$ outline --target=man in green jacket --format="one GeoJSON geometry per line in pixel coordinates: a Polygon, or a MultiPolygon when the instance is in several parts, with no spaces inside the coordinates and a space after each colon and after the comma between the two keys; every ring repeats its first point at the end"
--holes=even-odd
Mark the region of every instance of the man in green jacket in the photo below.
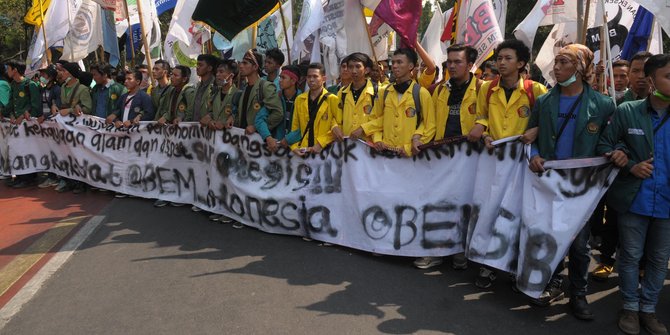
{"type": "Polygon", "coordinates": [[[188,122],[193,121],[193,108],[195,96],[195,88],[187,83],[190,78],[191,72],[188,67],[181,65],[177,65],[172,71],[171,80],[171,84],[167,89],[157,109],[155,119],[160,124],[171,123],[175,125],[182,121],[188,122]]]}
{"type": "Polygon", "coordinates": [[[81,71],[78,64],[61,60],[57,62],[56,68],[58,79],[62,84],[61,89],[61,105],[56,108],[52,105],[52,114],[59,113],[64,116],[72,113],[76,115],[87,114],[91,114],[93,106],[89,88],[79,82],[78,76],[80,75],[81,71]]]}
{"type": "MultiPolygon", "coordinates": [[[[18,124],[33,117],[37,117],[39,121],[43,120],[43,113],[39,86],[34,82],[24,77],[25,68],[25,64],[13,61],[7,62],[7,76],[11,81],[10,85],[11,91],[9,102],[5,109],[4,116],[9,117],[12,124],[18,124]]],[[[8,183],[8,185],[17,188],[23,188],[34,184],[38,178],[35,172],[30,174],[17,176],[15,180],[8,183]]]]}
{"type": "Polygon", "coordinates": [[[618,268],[621,294],[623,298],[623,309],[619,317],[618,326],[625,334],[638,334],[642,325],[650,334],[668,334],[667,329],[656,317],[655,310],[668,268],[670,253],[670,126],[667,121],[670,116],[670,54],[653,55],[645,62],[644,71],[651,85],[652,92],[647,99],[624,103],[619,108],[612,122],[601,139],[597,149],[600,154],[623,151],[629,159],[611,186],[606,203],[618,213],[619,235],[618,268]],[[644,252],[646,264],[643,279],[639,279],[639,264],[644,252]]]}
{"type": "Polygon", "coordinates": [[[125,87],[111,79],[112,73],[112,68],[110,64],[106,63],[91,64],[90,71],[96,84],[91,90],[92,108],[91,114],[104,119],[111,114],[119,98],[127,91],[125,87]]]}
{"type": "MultiPolygon", "coordinates": [[[[592,157],[596,155],[596,148],[599,138],[615,109],[613,100],[593,90],[588,83],[594,55],[585,45],[572,44],[562,48],[555,58],[553,70],[558,85],[551,89],[547,94],[540,96],[534,106],[528,125],[528,129],[537,128],[537,140],[532,144],[530,168],[533,172],[543,172],[544,160],[555,160],[592,157]]],[[[571,290],[570,306],[574,316],[583,320],[590,320],[594,318],[586,299],[588,276],[588,270],[590,259],[588,244],[590,228],[586,224],[577,235],[569,250],[569,275],[571,290]]],[[[533,301],[537,305],[545,306],[563,297],[561,273],[564,267],[561,262],[541,296],[533,301]]]]}

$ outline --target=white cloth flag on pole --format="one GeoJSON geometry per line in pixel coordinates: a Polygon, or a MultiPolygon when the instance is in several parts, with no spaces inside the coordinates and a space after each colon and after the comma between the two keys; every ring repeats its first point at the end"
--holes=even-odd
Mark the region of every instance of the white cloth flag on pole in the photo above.
{"type": "Polygon", "coordinates": [[[195,66],[197,55],[201,54],[203,44],[210,39],[211,34],[208,28],[199,23],[192,20],[191,17],[195,9],[197,2],[185,0],[179,0],[176,4],[164,46],[165,54],[165,59],[169,62],[171,66],[182,65],[193,67],[195,66]]]}
{"type": "Polygon", "coordinates": [[[329,83],[333,83],[339,75],[339,64],[342,59],[347,56],[347,38],[344,26],[344,0],[331,0],[324,9],[324,20],[320,32],[320,41],[323,47],[324,60],[323,63],[326,68],[327,78],[329,83]]]}
{"type": "Polygon", "coordinates": [[[498,44],[503,41],[503,36],[498,25],[495,13],[490,0],[464,0],[461,4],[458,15],[457,24],[457,31],[456,42],[472,46],[478,51],[478,57],[474,67],[480,66],[498,44]]]}
{"type": "Polygon", "coordinates": [[[506,25],[507,5],[508,1],[506,0],[491,0],[492,4],[500,30],[504,37],[505,33],[506,25]]]}
{"type": "Polygon", "coordinates": [[[344,5],[344,24],[347,38],[346,42],[347,54],[350,54],[354,52],[361,52],[371,56],[372,58],[372,51],[367,33],[367,23],[364,16],[362,6],[359,0],[345,0],[344,5]]]}
{"type": "Polygon", "coordinates": [[[91,0],[99,4],[103,9],[108,10],[116,10],[118,1],[116,0],[91,0]]]}
{"type": "Polygon", "coordinates": [[[303,3],[302,11],[299,24],[291,51],[292,55],[297,55],[300,53],[306,54],[311,52],[304,43],[306,39],[320,28],[324,17],[324,12],[321,0],[305,0],[303,3]]]}
{"type": "MultiPolygon", "coordinates": [[[[449,41],[442,42],[441,37],[445,27],[447,19],[451,16],[452,8],[442,14],[438,5],[438,10],[435,11],[421,41],[422,46],[438,66],[443,62],[447,60],[447,48],[449,45],[449,41]]],[[[438,73],[439,77],[443,74],[438,73]]]]}
{"type": "MultiPolygon", "coordinates": [[[[62,0],[60,1],[52,1],[47,9],[44,21],[44,26],[48,34],[48,42],[50,47],[58,43],[62,43],[66,36],[82,3],[82,0],[62,0]]],[[[45,45],[44,36],[36,30],[34,41],[29,48],[27,63],[28,67],[27,71],[35,71],[39,69],[42,64],[42,60],[45,55],[45,45]]]]}
{"type": "MultiPolygon", "coordinates": [[[[288,53],[289,49],[293,44],[293,19],[292,21],[293,11],[292,1],[288,1],[282,5],[282,9],[275,12],[267,19],[271,21],[274,28],[275,37],[279,48],[285,56],[285,60],[283,65],[289,64],[288,53]],[[282,25],[282,11],[284,21],[282,25]],[[284,29],[286,29],[286,35],[284,29]]],[[[297,59],[297,55],[291,54],[291,60],[297,59]]]]}
{"type": "Polygon", "coordinates": [[[91,0],[84,0],[75,16],[71,28],[65,38],[62,59],[72,62],[76,62],[83,59],[98,48],[98,46],[103,45],[103,37],[102,22],[100,16],[100,6],[95,2],[91,0]]]}
{"type": "Polygon", "coordinates": [[[542,0],[537,2],[531,11],[521,23],[515,28],[514,33],[515,37],[523,42],[530,48],[532,48],[537,29],[540,26],[550,25],[565,22],[577,22],[577,0],[565,0],[561,1],[549,0],[542,0]]]}

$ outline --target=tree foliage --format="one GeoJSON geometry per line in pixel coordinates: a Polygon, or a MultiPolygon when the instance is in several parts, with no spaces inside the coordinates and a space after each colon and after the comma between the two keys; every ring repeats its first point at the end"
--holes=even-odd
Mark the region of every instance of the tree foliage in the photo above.
{"type": "Polygon", "coordinates": [[[0,34],[0,61],[6,61],[12,59],[21,60],[25,60],[33,30],[32,26],[28,25],[23,22],[23,17],[27,11],[26,6],[30,4],[24,0],[2,0],[0,3],[0,31],[3,31],[0,34]]]}

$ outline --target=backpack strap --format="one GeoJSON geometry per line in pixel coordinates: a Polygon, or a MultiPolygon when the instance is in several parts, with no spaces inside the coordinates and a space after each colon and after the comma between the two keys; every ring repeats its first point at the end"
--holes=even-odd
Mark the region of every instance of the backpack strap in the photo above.
{"type": "Polygon", "coordinates": [[[264,101],[263,103],[264,98],[263,91],[263,86],[267,83],[269,83],[266,80],[262,79],[260,79],[258,87],[258,92],[257,99],[260,106],[263,107],[264,105],[264,101]]]}
{"type": "MultiPolygon", "coordinates": [[[[74,104],[75,97],[76,97],[79,91],[80,86],[83,84],[77,83],[78,84],[74,87],[69,100],[69,104],[68,108],[73,108],[74,104]]],[[[78,100],[77,103],[79,102],[78,100]]]]}
{"type": "Polygon", "coordinates": [[[373,92],[372,102],[372,106],[370,107],[374,108],[375,101],[378,95],[378,83],[376,83],[372,82],[374,94],[373,92]]]}
{"type": "Polygon", "coordinates": [[[422,111],[420,97],[420,91],[421,87],[418,83],[414,83],[413,89],[412,90],[412,94],[415,106],[415,107],[417,118],[416,128],[418,129],[419,126],[422,121],[422,111]]]}
{"type": "Polygon", "coordinates": [[[491,95],[493,94],[493,88],[499,84],[499,78],[497,78],[492,81],[491,81],[487,91],[486,97],[486,101],[487,107],[489,104],[491,95]]]}
{"type": "Polygon", "coordinates": [[[528,98],[530,107],[532,110],[532,106],[533,108],[535,102],[535,98],[533,88],[533,81],[531,80],[524,80],[524,89],[528,98]]]}
{"type": "MultiPolygon", "coordinates": [[[[316,118],[316,114],[322,105],[329,96],[332,95],[329,91],[325,95],[323,95],[318,103],[316,108],[316,112],[314,116],[314,118],[310,117],[307,125],[306,130],[303,134],[299,142],[300,144],[308,133],[313,131],[314,123],[316,118]]],[[[309,100],[308,103],[309,105],[309,100]]]]}

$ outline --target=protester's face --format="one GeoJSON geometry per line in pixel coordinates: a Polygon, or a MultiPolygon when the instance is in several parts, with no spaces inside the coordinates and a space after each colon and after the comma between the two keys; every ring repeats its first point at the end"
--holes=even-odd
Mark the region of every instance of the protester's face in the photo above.
{"type": "Polygon", "coordinates": [[[246,59],[243,59],[239,64],[239,71],[240,75],[245,77],[250,75],[257,71],[257,66],[250,61],[246,59]]]}
{"type": "Polygon", "coordinates": [[[149,77],[148,70],[146,69],[142,69],[138,70],[142,73],[142,79],[140,83],[140,87],[143,88],[148,88],[150,85],[149,81],[149,77]]]}
{"type": "Polygon", "coordinates": [[[621,66],[613,68],[613,76],[615,88],[616,91],[623,91],[628,87],[629,81],[628,74],[629,70],[628,67],[624,66],[621,66]]]}
{"type": "Polygon", "coordinates": [[[650,87],[648,82],[644,74],[644,65],[646,60],[635,60],[631,63],[629,77],[630,85],[633,90],[638,93],[648,94],[650,87]]]}
{"type": "Polygon", "coordinates": [[[325,81],[325,77],[321,72],[319,69],[308,69],[307,76],[307,83],[310,90],[315,91],[320,91],[323,87],[323,85],[325,81]]]}
{"type": "Polygon", "coordinates": [[[405,79],[411,77],[411,72],[415,69],[415,65],[411,63],[409,59],[406,55],[402,54],[392,56],[392,71],[396,79],[405,79]]]}
{"type": "Polygon", "coordinates": [[[341,81],[347,82],[352,80],[352,75],[350,71],[349,67],[347,63],[345,63],[340,65],[340,77],[341,81]]]}
{"type": "Polygon", "coordinates": [[[366,67],[365,66],[362,62],[354,61],[349,61],[347,65],[348,71],[351,76],[352,80],[356,82],[360,82],[366,80],[367,75],[370,73],[370,69],[366,67]]]}
{"type": "Polygon", "coordinates": [[[670,63],[665,66],[661,68],[657,69],[653,75],[649,77],[652,83],[654,88],[664,95],[670,96],[670,63]]]}
{"type": "Polygon", "coordinates": [[[6,72],[7,76],[9,79],[13,79],[14,76],[16,71],[12,66],[6,66],[6,72]]]}
{"type": "Polygon", "coordinates": [[[553,67],[555,79],[559,82],[563,82],[571,78],[573,74],[575,74],[577,70],[575,64],[570,61],[570,59],[562,55],[559,55],[555,57],[554,63],[554,67],[553,67]]]}
{"type": "Polygon", "coordinates": [[[60,82],[64,82],[70,75],[68,71],[60,64],[58,64],[56,65],[57,75],[57,80],[60,82]]]}
{"type": "Polygon", "coordinates": [[[129,91],[133,91],[140,86],[141,82],[141,80],[136,79],[133,73],[126,74],[124,85],[129,91]]]}
{"type": "Polygon", "coordinates": [[[295,87],[296,81],[287,74],[286,73],[282,73],[279,78],[279,83],[280,87],[282,90],[287,89],[293,87],[295,87]]]}
{"type": "Polygon", "coordinates": [[[224,66],[221,66],[217,68],[216,75],[216,80],[218,85],[224,85],[224,81],[229,82],[232,80],[232,74],[228,69],[228,68],[224,66]]]}
{"type": "Polygon", "coordinates": [[[467,59],[466,51],[454,51],[448,53],[447,68],[450,78],[451,78],[457,81],[461,81],[468,78],[469,72],[473,65],[473,63],[468,62],[467,59]]]}
{"type": "Polygon", "coordinates": [[[212,67],[202,60],[198,60],[200,61],[197,61],[196,70],[196,74],[201,77],[208,75],[212,71],[212,67]]]}
{"type": "Polygon", "coordinates": [[[526,64],[523,62],[518,60],[515,49],[510,49],[506,48],[499,51],[496,60],[496,65],[501,76],[505,77],[507,76],[518,75],[520,69],[526,64]]]}
{"type": "Polygon", "coordinates": [[[370,73],[370,77],[372,81],[379,82],[381,79],[381,70],[378,68],[373,68],[371,72],[370,73]]]}
{"type": "Polygon", "coordinates": [[[264,64],[264,69],[267,74],[276,73],[274,72],[278,71],[281,64],[278,64],[274,59],[267,57],[266,58],[264,64]]]}
{"type": "Polygon", "coordinates": [[[179,69],[177,68],[172,70],[171,79],[172,85],[177,86],[183,85],[186,81],[187,78],[184,78],[182,75],[182,71],[179,69]]]}
{"type": "Polygon", "coordinates": [[[155,64],[152,70],[153,78],[153,79],[158,80],[159,80],[165,76],[167,76],[167,72],[163,67],[163,65],[159,64],[155,64]]]}
{"type": "Polygon", "coordinates": [[[481,75],[480,79],[488,81],[491,81],[497,78],[499,76],[495,74],[494,74],[491,68],[485,68],[481,75]]]}
{"type": "Polygon", "coordinates": [[[107,77],[102,74],[96,70],[92,70],[89,72],[91,72],[93,79],[98,85],[105,85],[107,82],[107,77]]]}

